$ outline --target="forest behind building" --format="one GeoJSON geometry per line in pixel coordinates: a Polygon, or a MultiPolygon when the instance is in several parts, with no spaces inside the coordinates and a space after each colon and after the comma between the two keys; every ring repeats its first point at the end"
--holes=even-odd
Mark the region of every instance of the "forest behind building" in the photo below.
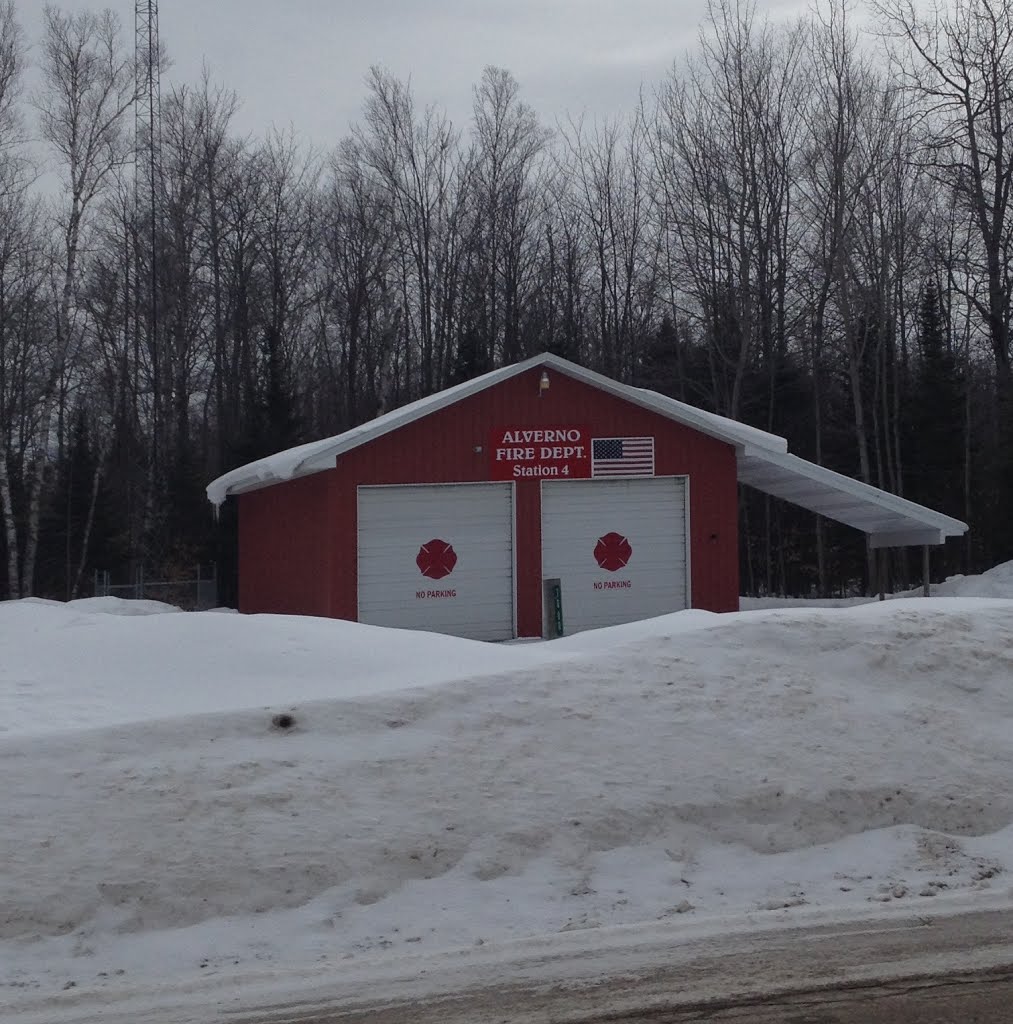
{"type": "MultiPolygon", "coordinates": [[[[134,40],[110,12],[46,10],[40,38],[28,40],[13,0],[0,3],[0,596],[88,596],[95,570],[171,578],[217,562],[223,603],[234,600],[235,509],[229,501],[216,522],[203,489],[227,469],[298,443],[334,434],[419,397],[543,351],[787,437],[793,453],[969,522],[971,532],[932,557],[935,578],[1013,558],[1013,383],[1010,364],[1013,305],[1013,12],[1003,0],[958,0],[933,12],[896,0],[865,8],[824,0],[798,21],[771,21],[745,2],[713,0],[693,51],[675,55],[667,78],[644,84],[640,105],[615,120],[531,109],[510,70],[488,66],[473,88],[471,118],[460,124],[416,97],[409,81],[375,65],[364,79],[361,114],[347,138],[306,140],[267,126],[259,138],[238,132],[239,98],[210,71],[191,83],[171,78],[171,38],[153,58],[164,70],[156,118],[140,118],[134,40]]],[[[743,488],[740,506],[743,593],[846,594],[874,585],[863,535],[743,488]]],[[[900,551],[890,559],[891,582],[900,587],[920,573],[920,554],[900,551]]]]}

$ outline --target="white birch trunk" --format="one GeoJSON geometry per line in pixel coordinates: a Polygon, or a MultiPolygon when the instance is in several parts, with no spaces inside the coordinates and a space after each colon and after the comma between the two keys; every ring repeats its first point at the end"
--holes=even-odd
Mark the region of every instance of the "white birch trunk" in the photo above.
{"type": "Polygon", "coordinates": [[[8,595],[12,600],[22,597],[18,569],[18,540],[12,500],[7,462],[6,445],[0,444],[0,510],[2,508],[7,552],[8,595]]]}

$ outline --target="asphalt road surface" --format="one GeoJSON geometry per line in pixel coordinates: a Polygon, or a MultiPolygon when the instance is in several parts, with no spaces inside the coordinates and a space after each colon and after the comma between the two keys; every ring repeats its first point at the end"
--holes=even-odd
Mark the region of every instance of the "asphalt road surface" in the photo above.
{"type": "Polygon", "coordinates": [[[589,930],[491,948],[335,967],[332,973],[219,981],[185,993],[164,988],[155,992],[57,999],[12,1017],[19,1024],[229,1024],[683,1024],[687,1022],[750,1022],[773,1024],[1013,1024],[1013,908],[946,914],[921,913],[805,926],[747,927],[721,933],[666,924],[642,928],[589,930]]]}
{"type": "Polygon", "coordinates": [[[580,954],[588,970],[560,961],[561,975],[570,979],[555,982],[536,965],[529,965],[529,980],[435,991],[424,997],[400,997],[396,986],[331,1004],[274,1006],[255,1014],[228,1014],[233,1024],[621,1024],[681,1024],[692,1021],[803,1024],[975,1024],[981,1022],[1013,1022],[1013,914],[1005,910],[946,917],[925,917],[715,937],[670,950],[667,959],[657,947],[614,957],[612,974],[594,976],[597,958],[610,959],[605,951],[580,954]]]}
{"type": "Polygon", "coordinates": [[[542,1022],[546,1024],[685,1024],[698,1022],[748,1022],[752,1024],[916,1024],[978,1024],[1013,1021],[1013,978],[1009,969],[945,977],[901,980],[892,983],[833,986],[825,989],[776,994],[760,994],[699,1002],[673,1000],[650,1009],[608,1010],[612,992],[597,992],[605,1008],[589,1005],[590,999],[559,995],[549,999],[524,997],[512,1004],[509,992],[491,994],[482,1000],[442,1001],[426,1006],[404,1006],[382,1010],[315,1010],[308,1014],[274,1013],[248,1020],[308,1024],[410,1024],[433,1021],[450,1022],[542,1022]]]}

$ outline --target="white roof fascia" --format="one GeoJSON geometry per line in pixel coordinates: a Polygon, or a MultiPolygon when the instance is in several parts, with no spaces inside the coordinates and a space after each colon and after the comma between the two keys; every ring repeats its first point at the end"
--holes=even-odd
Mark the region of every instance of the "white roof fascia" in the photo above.
{"type": "Polygon", "coordinates": [[[776,452],[787,452],[787,441],[781,437],[718,415],[713,414],[655,392],[623,384],[557,356],[548,353],[536,358],[536,362],[554,368],[567,375],[624,400],[699,431],[734,446],[740,451],[749,445],[776,452]]]}
{"type": "Polygon", "coordinates": [[[965,523],[880,489],[791,455],[755,449],[739,457],[740,482],[861,530],[870,535],[870,543],[875,547],[899,546],[943,543],[949,536],[961,536],[969,530],[965,523]]]}
{"type": "Polygon", "coordinates": [[[964,523],[894,495],[788,454],[786,439],[650,391],[623,384],[553,354],[543,353],[423,398],[338,435],[283,451],[232,470],[207,485],[208,499],[218,507],[228,495],[242,493],[332,468],[341,454],[533,368],[546,367],[733,446],[737,452],[739,481],[866,532],[873,547],[942,543],[949,536],[960,536],[968,530],[964,523]]]}
{"type": "Polygon", "coordinates": [[[942,531],[929,529],[921,530],[914,529],[893,533],[873,533],[868,536],[871,548],[880,548],[910,546],[939,545],[945,543],[946,536],[942,531]]]}
{"type": "Polygon", "coordinates": [[[469,397],[538,365],[543,361],[541,357],[533,357],[525,361],[495,370],[468,381],[415,401],[365,423],[331,439],[327,448],[305,460],[300,466],[309,472],[315,472],[333,467],[334,459],[345,452],[418,420],[436,411],[469,397]]]}
{"type": "Polygon", "coordinates": [[[237,468],[212,481],[207,488],[208,499],[217,506],[222,504],[228,495],[242,493],[332,468],[337,457],[341,454],[533,368],[541,366],[551,369],[734,446],[740,454],[754,448],[774,452],[787,452],[787,442],[782,438],[653,392],[623,384],[550,353],[543,353],[516,364],[500,368],[463,383],[415,401],[340,434],[278,453],[237,468]]]}
{"type": "Polygon", "coordinates": [[[471,380],[417,400],[340,434],[286,450],[234,469],[211,482],[207,488],[208,500],[220,506],[228,495],[242,493],[331,468],[337,455],[423,417],[454,402],[461,400],[537,365],[541,361],[538,356],[523,362],[495,370],[471,380]]]}

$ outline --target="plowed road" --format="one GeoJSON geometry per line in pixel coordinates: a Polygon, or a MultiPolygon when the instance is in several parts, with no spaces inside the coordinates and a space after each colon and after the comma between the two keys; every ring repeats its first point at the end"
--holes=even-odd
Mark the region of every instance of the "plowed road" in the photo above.
{"type": "Polygon", "coordinates": [[[668,926],[578,932],[501,947],[335,968],[330,976],[251,978],[240,988],[223,979],[184,993],[136,993],[110,999],[81,994],[73,1001],[54,1000],[15,1021],[121,1024],[476,1024],[681,1024],[692,1021],[803,1024],[1013,1024],[1013,911],[1009,908],[948,915],[927,913],[923,915],[790,928],[785,926],[687,938],[691,929],[668,926]]]}
{"type": "Polygon", "coordinates": [[[733,1022],[759,1024],[937,1024],[990,1024],[1013,1021],[1013,984],[1009,970],[853,986],[838,986],[827,989],[713,1000],[702,1003],[664,999],[651,1009],[609,1009],[615,992],[607,991],[595,993],[602,1006],[592,1006],[590,997],[575,999],[571,994],[531,999],[530,995],[493,992],[481,1000],[443,1000],[424,1005],[370,1010],[316,1010],[305,1013],[282,1011],[247,1019],[251,1021],[293,1024],[413,1024],[432,1021],[444,1024],[512,1024],[519,1021],[547,1024],[685,1024],[692,1022],[733,1022]]]}
{"type": "MultiPolygon", "coordinates": [[[[573,980],[562,985],[539,977],[539,965],[528,965],[537,978],[462,991],[435,993],[423,999],[399,999],[396,986],[385,995],[378,990],[357,1005],[348,999],[335,1006],[278,1007],[255,1015],[229,1017],[236,1024],[514,1024],[682,1024],[686,1022],[790,1022],[794,1024],[836,1024],[1013,1022],[1013,915],[1004,911],[939,918],[925,918],[717,937],[669,950],[669,963],[658,962],[656,948],[647,953],[648,963],[636,967],[637,951],[631,949],[628,967],[591,979],[571,961],[567,966],[573,980]]],[[[600,952],[582,955],[591,970],[600,952]]]]}

